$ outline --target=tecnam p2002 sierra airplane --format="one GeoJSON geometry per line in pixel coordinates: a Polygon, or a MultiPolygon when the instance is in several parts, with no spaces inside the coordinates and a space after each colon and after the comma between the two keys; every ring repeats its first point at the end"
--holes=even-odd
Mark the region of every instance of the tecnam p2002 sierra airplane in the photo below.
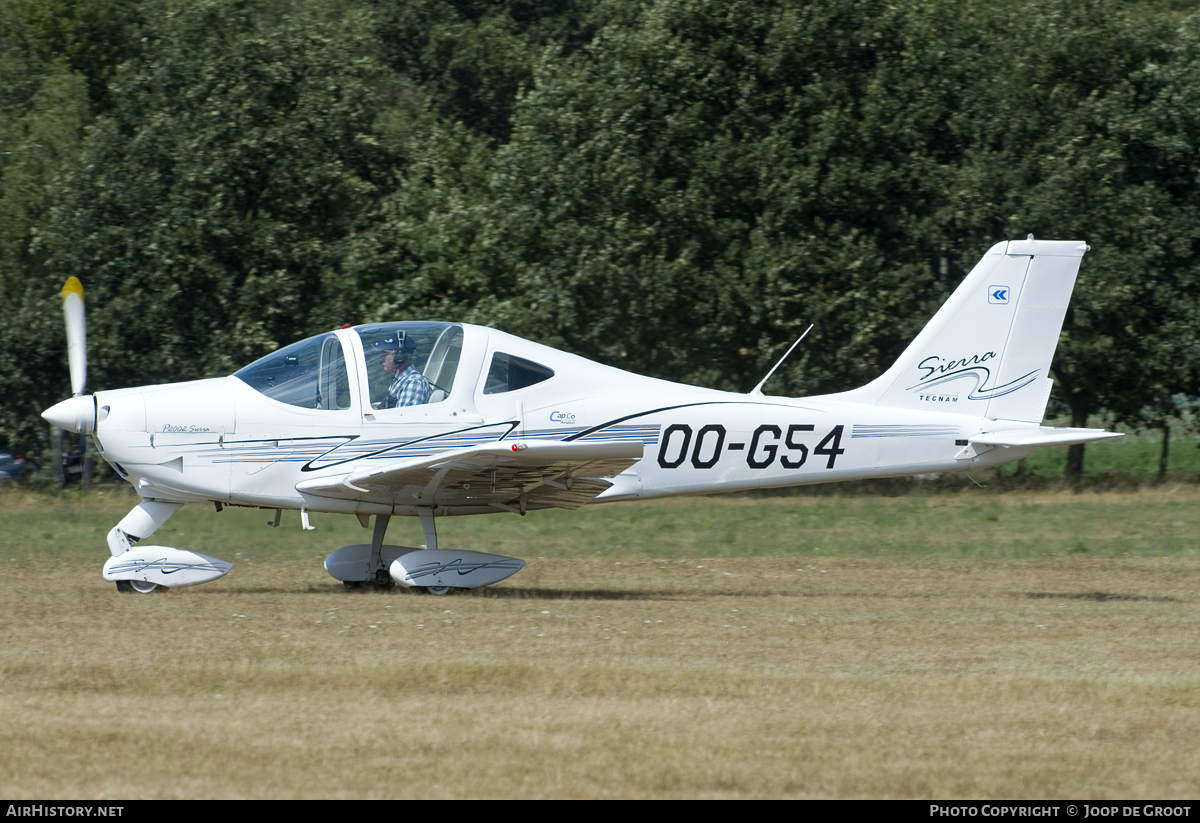
{"type": "Polygon", "coordinates": [[[765,488],[993,466],[1022,458],[1038,447],[1076,444],[1116,435],[1099,430],[1040,427],[1052,381],[1047,376],[1085,245],[1081,243],[1028,239],[993,246],[894,364],[877,379],[853,391],[819,397],[787,398],[711,390],[635,375],[488,328],[445,322],[384,322],[331,331],[282,348],[227,377],[83,395],[86,367],[82,290],[74,278],[63,288],[74,396],[44,412],[46,420],[69,431],[91,435],[100,454],[143,498],[112,530],[103,575],[124,592],[206,583],[227,573],[232,564],[197,552],[143,544],[185,502],[275,509],[299,509],[306,528],[310,512],[355,514],[365,528],[375,516],[372,542],[336,549],[324,562],[329,573],[349,586],[402,584],[439,594],[497,583],[524,567],[521,559],[438,547],[435,523],[437,517],[582,506],[586,503],[765,488]],[[420,517],[425,548],[385,545],[387,523],[395,515],[420,517]]]}

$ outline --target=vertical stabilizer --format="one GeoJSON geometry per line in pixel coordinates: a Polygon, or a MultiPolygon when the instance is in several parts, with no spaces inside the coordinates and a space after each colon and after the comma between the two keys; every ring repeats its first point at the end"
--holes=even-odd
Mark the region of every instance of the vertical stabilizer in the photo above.
{"type": "Polygon", "coordinates": [[[978,416],[1038,423],[1042,420],[1052,381],[1047,376],[1082,256],[1089,247],[1079,241],[1044,241],[1030,240],[1002,242],[991,248],[912,343],[883,375],[864,387],[838,396],[843,400],[899,408],[944,411],[978,416]]]}

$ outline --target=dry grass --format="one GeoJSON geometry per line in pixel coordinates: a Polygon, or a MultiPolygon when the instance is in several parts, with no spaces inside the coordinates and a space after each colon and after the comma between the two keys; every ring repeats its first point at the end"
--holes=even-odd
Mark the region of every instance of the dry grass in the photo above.
{"type": "Polygon", "coordinates": [[[25,798],[252,797],[971,797],[1178,798],[1200,795],[1200,643],[1200,561],[1190,557],[1132,558],[1074,556],[1025,560],[769,557],[670,560],[550,557],[483,595],[346,594],[312,561],[242,562],[231,576],[206,586],[151,596],[118,596],[90,565],[43,559],[8,560],[0,596],[0,797],[25,798]]]}

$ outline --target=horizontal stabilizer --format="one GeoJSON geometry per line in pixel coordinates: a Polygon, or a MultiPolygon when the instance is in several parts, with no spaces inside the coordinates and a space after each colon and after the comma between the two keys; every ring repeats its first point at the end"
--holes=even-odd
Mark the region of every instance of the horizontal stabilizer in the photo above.
{"type": "Polygon", "coordinates": [[[971,445],[1012,447],[1069,446],[1110,438],[1123,436],[1122,434],[1087,428],[1045,427],[1032,428],[986,433],[970,438],[971,445]]]}

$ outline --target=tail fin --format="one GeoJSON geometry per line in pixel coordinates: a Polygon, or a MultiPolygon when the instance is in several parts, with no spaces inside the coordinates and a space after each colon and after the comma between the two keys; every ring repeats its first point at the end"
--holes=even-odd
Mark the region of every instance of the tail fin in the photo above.
{"type": "Polygon", "coordinates": [[[840,399],[888,407],[946,411],[983,417],[1040,423],[1052,384],[1048,373],[1081,259],[1088,247],[1079,241],[1041,241],[1029,240],[1002,242],[992,247],[892,366],[884,374],[862,388],[839,395],[840,399]]]}

